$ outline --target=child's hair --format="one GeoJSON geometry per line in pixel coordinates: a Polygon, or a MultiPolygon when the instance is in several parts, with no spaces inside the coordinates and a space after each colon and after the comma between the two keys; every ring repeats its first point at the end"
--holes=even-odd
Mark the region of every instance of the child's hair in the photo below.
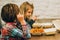
{"type": "Polygon", "coordinates": [[[20,13],[19,12],[19,9],[17,5],[16,4],[12,4],[11,3],[7,4],[2,7],[1,14],[2,20],[6,22],[14,22],[14,21],[16,18],[16,14],[20,13]]]}
{"type": "MultiPolygon", "coordinates": [[[[28,9],[28,6],[30,6],[33,10],[34,8],[33,4],[31,4],[28,2],[24,2],[24,3],[20,5],[20,12],[21,14],[25,13],[28,9]]],[[[32,13],[33,13],[33,12],[32,11],[32,13]]]]}

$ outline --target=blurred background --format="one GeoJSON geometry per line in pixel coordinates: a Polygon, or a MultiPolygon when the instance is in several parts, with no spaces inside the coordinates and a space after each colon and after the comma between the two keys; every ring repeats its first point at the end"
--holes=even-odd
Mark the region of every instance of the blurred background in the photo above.
{"type": "MultiPolygon", "coordinates": [[[[3,6],[8,3],[14,3],[18,5],[19,7],[23,2],[27,1],[32,4],[34,5],[34,9],[33,16],[37,16],[39,20],[39,22],[47,22],[45,21],[51,22],[51,20],[58,19],[60,19],[60,0],[0,0],[0,13],[1,15],[1,10],[2,6],[3,6]]],[[[0,25],[1,23],[1,16],[0,18],[0,25]]],[[[2,23],[4,24],[3,20],[2,23]]]]}

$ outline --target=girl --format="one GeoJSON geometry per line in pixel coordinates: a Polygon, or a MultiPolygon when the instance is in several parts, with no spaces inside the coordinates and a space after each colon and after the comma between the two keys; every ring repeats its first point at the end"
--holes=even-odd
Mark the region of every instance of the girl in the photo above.
{"type": "MultiPolygon", "coordinates": [[[[23,16],[24,14],[24,20],[31,26],[28,28],[32,28],[32,24],[34,23],[37,18],[38,17],[32,17],[33,13],[34,6],[32,6],[34,5],[27,2],[24,2],[24,3],[20,5],[20,12],[23,16]]],[[[20,23],[18,21],[17,23],[18,27],[20,23]]]]}

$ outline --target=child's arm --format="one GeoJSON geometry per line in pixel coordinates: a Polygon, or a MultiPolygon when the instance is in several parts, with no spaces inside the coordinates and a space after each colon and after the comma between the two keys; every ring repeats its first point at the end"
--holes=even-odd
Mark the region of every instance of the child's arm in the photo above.
{"type": "Polygon", "coordinates": [[[32,29],[32,25],[37,19],[37,17],[35,16],[33,17],[31,17],[30,20],[27,21],[28,23],[31,27],[32,29]]]}
{"type": "Polygon", "coordinates": [[[20,29],[16,28],[15,28],[11,30],[11,36],[12,36],[15,37],[13,36],[19,37],[23,37],[23,33],[20,29]]]}
{"type": "Polygon", "coordinates": [[[24,16],[20,14],[18,14],[17,17],[18,21],[20,22],[22,26],[23,34],[26,34],[27,27],[26,23],[24,19],[24,16]]]}
{"type": "Polygon", "coordinates": [[[32,29],[32,24],[36,22],[35,21],[31,19],[32,20],[27,21],[28,23],[31,27],[32,29]]]}

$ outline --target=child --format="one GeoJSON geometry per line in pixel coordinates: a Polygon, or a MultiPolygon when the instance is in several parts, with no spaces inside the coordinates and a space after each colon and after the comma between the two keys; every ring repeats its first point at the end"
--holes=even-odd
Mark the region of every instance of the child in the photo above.
{"type": "MultiPolygon", "coordinates": [[[[2,20],[6,22],[6,25],[4,25],[1,31],[2,32],[2,36],[4,39],[5,40],[9,40],[11,38],[18,38],[22,37],[25,38],[25,37],[30,38],[31,37],[30,34],[26,33],[30,31],[25,32],[27,31],[25,30],[28,30],[28,26],[25,21],[23,15],[20,15],[19,9],[17,5],[15,4],[13,4],[9,3],[11,4],[6,4],[6,5],[2,7],[1,14],[2,20]],[[18,19],[18,20],[21,24],[20,28],[21,26],[23,30],[18,29],[16,25],[16,19],[18,19]],[[25,28],[25,29],[24,30],[24,28],[25,28]],[[27,37],[27,36],[28,36],[29,37],[27,37]]],[[[19,39],[17,39],[17,40],[18,40],[19,39]]]]}
{"type": "MultiPolygon", "coordinates": [[[[31,20],[32,14],[33,16],[33,11],[34,7],[33,4],[27,3],[29,2],[25,2],[21,5],[20,6],[20,13],[24,15],[24,18],[25,20],[30,26],[32,29],[32,24],[34,23],[37,18],[35,17],[34,16],[31,20]]],[[[19,26],[19,23],[18,24],[19,26]]]]}

